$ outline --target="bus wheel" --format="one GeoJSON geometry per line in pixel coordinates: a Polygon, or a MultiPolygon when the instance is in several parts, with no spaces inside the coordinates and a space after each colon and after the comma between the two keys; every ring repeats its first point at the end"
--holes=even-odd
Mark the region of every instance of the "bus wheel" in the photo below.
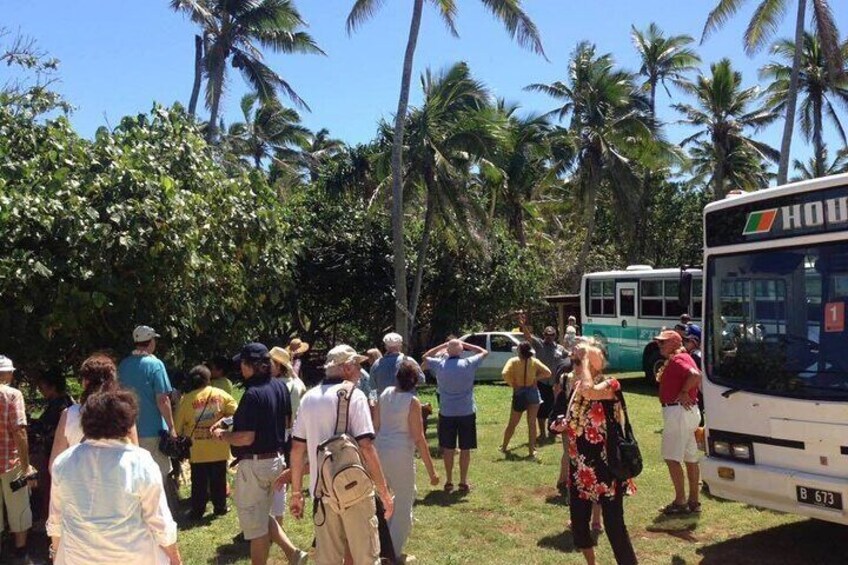
{"type": "Polygon", "coordinates": [[[656,385],[656,375],[664,362],[664,359],[658,350],[653,350],[646,353],[643,364],[643,367],[646,381],[651,384],[656,385]]]}

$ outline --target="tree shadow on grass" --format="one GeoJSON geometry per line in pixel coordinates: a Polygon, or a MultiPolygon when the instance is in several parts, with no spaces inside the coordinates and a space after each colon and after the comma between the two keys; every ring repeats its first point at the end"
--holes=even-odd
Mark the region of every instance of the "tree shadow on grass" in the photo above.
{"type": "Polygon", "coordinates": [[[537,542],[537,546],[541,548],[552,549],[558,550],[562,552],[571,552],[576,551],[572,534],[570,531],[565,531],[556,534],[543,537],[537,542]]]}
{"type": "Polygon", "coordinates": [[[233,538],[228,544],[217,546],[216,555],[208,560],[209,565],[224,565],[237,563],[250,558],[250,543],[243,540],[241,533],[233,538]]]}
{"type": "Polygon", "coordinates": [[[813,520],[809,520],[775,527],[704,546],[696,551],[702,558],[701,563],[706,565],[743,564],[766,564],[772,565],[809,564],[846,564],[846,551],[844,547],[845,527],[838,524],[813,520]]]}
{"type": "Polygon", "coordinates": [[[416,505],[425,506],[435,506],[446,507],[465,503],[466,494],[455,491],[450,493],[447,493],[442,490],[434,490],[429,492],[422,498],[416,501],[416,505]]]}

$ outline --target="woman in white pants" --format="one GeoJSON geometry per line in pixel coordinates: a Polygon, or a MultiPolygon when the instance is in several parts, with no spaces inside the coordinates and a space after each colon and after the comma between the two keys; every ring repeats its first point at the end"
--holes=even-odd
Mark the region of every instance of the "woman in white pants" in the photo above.
{"type": "Polygon", "coordinates": [[[415,480],[416,471],[415,452],[417,447],[428,473],[431,485],[439,485],[439,478],[435,471],[423,429],[421,403],[414,393],[418,380],[418,366],[412,362],[404,361],[399,368],[396,385],[387,387],[380,396],[378,426],[376,444],[381,464],[389,486],[394,494],[394,512],[387,522],[398,562],[402,563],[413,560],[410,556],[405,556],[402,551],[410,532],[412,523],[412,511],[416,493],[415,480]]]}

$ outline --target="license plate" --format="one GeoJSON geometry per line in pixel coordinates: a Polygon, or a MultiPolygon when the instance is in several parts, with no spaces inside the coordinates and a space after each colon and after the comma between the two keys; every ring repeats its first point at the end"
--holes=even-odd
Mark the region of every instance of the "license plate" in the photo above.
{"type": "Polygon", "coordinates": [[[802,486],[796,486],[797,499],[800,503],[834,509],[843,510],[843,503],[841,493],[825,490],[802,486]]]}

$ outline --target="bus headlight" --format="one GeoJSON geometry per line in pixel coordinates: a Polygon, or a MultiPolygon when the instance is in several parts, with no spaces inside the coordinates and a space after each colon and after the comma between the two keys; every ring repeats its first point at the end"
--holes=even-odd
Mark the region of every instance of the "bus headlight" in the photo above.
{"type": "Polygon", "coordinates": [[[713,453],[716,455],[726,457],[731,457],[731,448],[729,443],[724,441],[712,441],[713,453]]]}
{"type": "Polygon", "coordinates": [[[733,458],[742,460],[747,461],[752,461],[752,446],[749,444],[732,444],[732,452],[733,458]]]}

